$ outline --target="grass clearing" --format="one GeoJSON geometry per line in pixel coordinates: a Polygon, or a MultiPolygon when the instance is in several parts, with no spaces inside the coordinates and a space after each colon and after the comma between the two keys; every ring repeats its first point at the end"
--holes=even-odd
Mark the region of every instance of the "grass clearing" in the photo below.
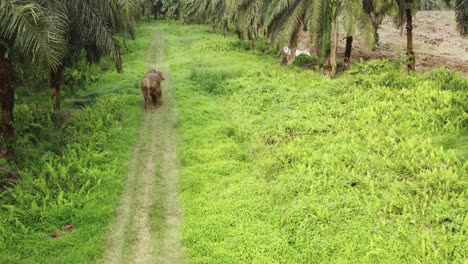
{"type": "Polygon", "coordinates": [[[209,27],[165,24],[167,53],[181,114],[180,138],[181,194],[184,211],[183,238],[192,263],[332,263],[341,262],[378,263],[448,262],[463,263],[468,257],[467,169],[467,101],[468,81],[445,69],[423,75],[404,75],[397,64],[386,61],[373,61],[354,65],[353,70],[337,79],[327,80],[312,72],[293,67],[280,67],[273,58],[253,54],[237,47],[235,36],[224,37],[208,33],[209,27]]]}

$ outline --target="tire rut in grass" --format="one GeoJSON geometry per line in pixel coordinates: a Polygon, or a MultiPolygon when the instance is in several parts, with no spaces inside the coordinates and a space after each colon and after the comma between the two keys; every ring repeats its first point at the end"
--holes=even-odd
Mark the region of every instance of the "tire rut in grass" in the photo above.
{"type": "Polygon", "coordinates": [[[104,263],[185,263],[185,255],[179,239],[179,231],[182,220],[181,207],[178,195],[178,169],[176,153],[176,131],[179,118],[172,89],[171,78],[168,65],[164,61],[164,43],[162,31],[156,28],[153,40],[147,51],[146,57],[147,68],[155,66],[163,72],[166,79],[163,84],[163,106],[146,114],[138,136],[138,142],[135,148],[129,168],[127,182],[122,194],[115,222],[110,228],[103,260],[104,263]]]}

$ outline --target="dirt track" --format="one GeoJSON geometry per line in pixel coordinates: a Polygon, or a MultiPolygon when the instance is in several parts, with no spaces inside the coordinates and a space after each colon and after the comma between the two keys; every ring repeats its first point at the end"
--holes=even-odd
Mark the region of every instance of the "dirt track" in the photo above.
{"type": "MultiPolygon", "coordinates": [[[[105,251],[101,263],[185,263],[185,256],[179,237],[179,228],[182,221],[181,207],[178,195],[178,168],[176,156],[176,132],[179,118],[172,89],[171,78],[168,65],[164,62],[164,39],[163,34],[156,26],[153,40],[147,51],[147,68],[155,66],[163,72],[166,79],[163,83],[163,107],[145,114],[144,121],[141,126],[137,144],[129,168],[127,182],[122,194],[120,203],[114,223],[110,226],[105,251]]],[[[142,103],[141,110],[145,109],[142,103]]]]}

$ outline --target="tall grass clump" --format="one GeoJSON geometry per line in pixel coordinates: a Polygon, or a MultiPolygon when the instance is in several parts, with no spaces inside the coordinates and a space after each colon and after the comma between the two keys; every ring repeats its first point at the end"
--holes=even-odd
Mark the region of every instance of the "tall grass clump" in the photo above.
{"type": "Polygon", "coordinates": [[[334,80],[324,79],[319,75],[293,67],[281,67],[271,58],[240,50],[229,50],[227,41],[201,30],[184,36],[171,33],[184,30],[185,26],[163,25],[167,37],[168,55],[181,114],[180,136],[181,194],[184,210],[183,239],[192,263],[377,263],[463,263],[468,257],[467,201],[468,173],[466,80],[455,73],[440,69],[426,75],[401,73],[399,62],[379,60],[354,64],[351,71],[334,80]],[[201,50],[207,43],[218,48],[201,50]],[[237,72],[226,78],[225,72],[237,72]],[[211,91],[230,91],[226,93],[215,93],[211,91]]]}

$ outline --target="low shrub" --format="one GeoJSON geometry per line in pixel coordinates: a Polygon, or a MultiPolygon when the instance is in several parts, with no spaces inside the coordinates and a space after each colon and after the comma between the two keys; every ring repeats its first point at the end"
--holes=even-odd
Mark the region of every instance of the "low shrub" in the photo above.
{"type": "Polygon", "coordinates": [[[294,65],[305,68],[312,68],[317,65],[319,64],[319,60],[315,57],[315,55],[310,56],[304,55],[303,54],[296,57],[293,63],[294,65]]]}
{"type": "Polygon", "coordinates": [[[251,49],[250,46],[250,45],[247,41],[238,39],[235,41],[231,41],[230,44],[234,50],[244,50],[246,51],[251,49]]]}
{"type": "Polygon", "coordinates": [[[239,71],[217,70],[209,68],[197,67],[191,69],[190,78],[196,85],[200,90],[209,93],[219,95],[225,94],[233,92],[234,87],[231,85],[227,85],[227,81],[229,78],[238,77],[242,75],[239,71]]]}
{"type": "Polygon", "coordinates": [[[364,61],[362,60],[358,62],[353,64],[351,70],[350,68],[347,72],[352,75],[360,75],[365,76],[372,75],[376,75],[384,73],[398,71],[400,68],[400,61],[393,61],[386,59],[375,59],[377,60],[364,61]]]}
{"type": "Polygon", "coordinates": [[[444,68],[440,68],[440,69],[432,71],[426,74],[426,79],[433,81],[437,83],[441,89],[445,90],[460,91],[468,91],[468,79],[462,77],[459,72],[458,72],[444,68]]]}
{"type": "Polygon", "coordinates": [[[64,89],[65,89],[72,93],[76,93],[76,91],[87,88],[84,86],[97,80],[100,73],[96,65],[91,65],[85,58],[83,53],[79,58],[78,57],[72,67],[66,67],[63,74],[64,79],[63,81],[65,85],[64,89]]]}

